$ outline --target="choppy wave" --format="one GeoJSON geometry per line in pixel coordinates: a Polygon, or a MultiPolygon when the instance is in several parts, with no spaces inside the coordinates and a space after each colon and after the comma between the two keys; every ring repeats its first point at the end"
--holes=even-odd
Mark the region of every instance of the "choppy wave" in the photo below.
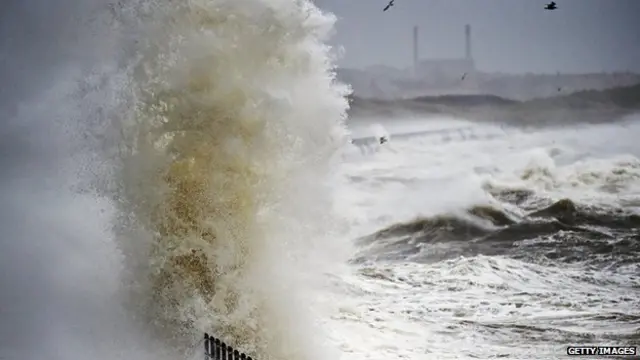
{"type": "Polygon", "coordinates": [[[461,256],[471,257],[479,255],[509,255],[519,258],[552,260],[566,262],[594,262],[617,266],[636,261],[640,254],[640,245],[638,229],[640,225],[640,216],[617,209],[602,209],[578,206],[569,199],[562,199],[545,208],[530,212],[522,216],[490,206],[476,206],[461,214],[442,215],[428,218],[419,218],[409,222],[392,225],[360,240],[369,255],[359,258],[359,262],[368,259],[404,260],[409,259],[421,262],[432,262],[452,259],[461,256]]]}
{"type": "Polygon", "coordinates": [[[490,203],[468,207],[465,211],[448,212],[426,217],[419,217],[407,222],[396,223],[361,238],[358,242],[367,249],[357,261],[365,261],[372,256],[376,259],[395,260],[410,259],[421,262],[434,262],[462,256],[490,255],[509,255],[516,258],[539,259],[567,262],[578,262],[583,261],[617,266],[636,261],[640,254],[640,216],[632,196],[621,197],[617,203],[599,202],[592,198],[582,203],[566,197],[557,199],[545,194],[545,190],[562,189],[565,185],[578,189],[582,186],[595,186],[600,193],[609,193],[615,197],[619,193],[633,193],[633,185],[640,179],[638,171],[638,160],[632,157],[608,162],[609,167],[600,169],[571,166],[571,176],[563,177],[557,169],[531,164],[520,171],[519,178],[530,185],[521,187],[497,182],[490,176],[483,181],[483,189],[489,196],[490,203]]]}
{"type": "MultiPolygon", "coordinates": [[[[497,137],[456,138],[443,143],[430,133],[404,138],[396,135],[390,147],[350,165],[347,180],[352,187],[352,216],[359,249],[351,262],[357,273],[347,278],[336,293],[350,295],[351,307],[345,305],[339,319],[356,328],[363,344],[361,351],[376,348],[382,358],[431,356],[444,359],[481,358],[553,359],[565,356],[567,344],[635,344],[639,338],[637,310],[640,287],[640,222],[638,202],[638,150],[633,137],[639,128],[637,122],[527,131],[512,129],[497,137]]],[[[480,133],[495,127],[469,123],[473,132],[480,133]]],[[[455,127],[448,118],[434,120],[437,125],[455,127]]]]}
{"type": "Polygon", "coordinates": [[[131,22],[136,32],[130,50],[134,62],[109,80],[118,78],[119,106],[110,114],[101,156],[110,164],[101,168],[98,187],[100,193],[114,199],[118,213],[115,225],[117,241],[124,256],[127,306],[139,323],[165,343],[182,350],[196,343],[205,331],[212,332],[226,342],[259,359],[308,359],[322,355],[307,344],[315,340],[305,335],[306,315],[296,312],[301,283],[296,281],[296,262],[303,262],[305,248],[329,233],[319,231],[319,225],[330,226],[330,201],[322,181],[333,163],[335,153],[346,140],[342,124],[347,106],[346,87],[335,82],[329,47],[323,44],[333,25],[333,17],[322,13],[308,1],[200,1],[177,3],[169,1],[144,1],[114,9],[124,27],[131,22]]]}
{"type": "MultiPolygon", "coordinates": [[[[355,262],[371,260],[410,260],[431,263],[461,256],[492,255],[506,255],[548,261],[605,263],[609,266],[619,266],[640,256],[640,244],[638,240],[640,223],[637,182],[640,177],[638,158],[632,155],[617,155],[601,158],[582,159],[568,152],[567,163],[561,165],[563,151],[555,145],[541,153],[533,151],[527,165],[510,168],[506,164],[487,167],[474,160],[469,165],[477,175],[477,185],[482,195],[454,211],[438,211],[406,221],[390,222],[383,228],[358,240],[364,249],[355,262]],[[542,239],[550,239],[547,246],[539,244],[542,239]]],[[[404,187],[411,189],[417,187],[416,168],[405,175],[398,171],[393,176],[382,173],[373,173],[369,179],[353,175],[350,179],[354,184],[383,188],[404,187]]],[[[432,166],[423,174],[429,178],[439,169],[432,166]]],[[[415,149],[396,144],[396,152],[415,149]]],[[[412,142],[420,143],[417,139],[407,138],[405,146],[412,142]]],[[[432,194],[420,201],[435,201],[432,194]]],[[[434,143],[429,148],[439,149],[441,145],[434,143]]]]}

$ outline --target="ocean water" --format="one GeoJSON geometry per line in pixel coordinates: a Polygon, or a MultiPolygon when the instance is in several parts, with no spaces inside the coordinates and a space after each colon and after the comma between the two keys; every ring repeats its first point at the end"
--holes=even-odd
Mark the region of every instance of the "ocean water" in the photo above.
{"type": "MultiPolygon", "coordinates": [[[[335,341],[349,357],[367,359],[401,358],[414,359],[467,359],[472,358],[557,359],[566,357],[566,346],[577,344],[632,345],[638,344],[640,287],[638,218],[640,166],[635,136],[640,130],[635,118],[623,123],[529,131],[502,126],[480,125],[458,119],[405,120],[393,119],[388,128],[412,127],[415,133],[437,128],[439,132],[413,137],[392,136],[390,141],[364,156],[354,149],[347,154],[343,170],[344,182],[338,186],[344,217],[350,219],[350,231],[358,246],[348,271],[335,276],[330,295],[317,295],[327,301],[340,303],[340,311],[325,322],[335,341]],[[465,134],[460,134],[461,125],[472,128],[465,134]]],[[[360,127],[363,137],[373,131],[360,127]]]]}
{"type": "Polygon", "coordinates": [[[74,53],[92,58],[90,64],[61,64],[43,89],[38,89],[4,115],[1,149],[2,249],[0,253],[0,359],[159,359],[202,358],[200,341],[205,330],[258,360],[340,359],[561,358],[566,344],[629,344],[638,341],[638,218],[640,162],[636,141],[639,129],[632,116],[627,122],[526,132],[503,125],[480,125],[464,119],[436,118],[390,119],[361,128],[346,126],[348,87],[335,81],[333,50],[326,45],[336,19],[307,1],[273,0],[188,1],[139,0],[92,7],[83,28],[87,38],[74,53]],[[389,135],[390,142],[364,150],[352,147],[349,138],[360,136],[389,135]]]}

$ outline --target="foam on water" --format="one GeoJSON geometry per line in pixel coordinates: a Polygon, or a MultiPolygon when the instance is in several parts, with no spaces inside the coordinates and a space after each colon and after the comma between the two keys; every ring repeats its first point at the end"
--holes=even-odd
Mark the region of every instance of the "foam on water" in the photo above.
{"type": "MultiPolygon", "coordinates": [[[[597,316],[602,314],[633,313],[640,279],[635,273],[638,269],[637,262],[614,268],[586,268],[580,263],[558,267],[528,262],[503,256],[477,256],[469,258],[462,257],[424,264],[407,261],[382,262],[368,261],[337,277],[331,292],[321,294],[329,304],[343,298],[340,313],[326,320],[334,339],[351,358],[366,359],[406,358],[411,359],[447,359],[488,358],[501,355],[510,358],[562,358],[565,344],[603,342],[594,340],[633,337],[635,327],[605,321],[597,316]],[[523,334],[539,334],[523,340],[523,334]]],[[[395,223],[450,213],[459,213],[473,206],[486,205],[524,214],[522,209],[497,200],[487,192],[494,187],[529,190],[548,200],[568,197],[581,204],[622,207],[633,212],[632,202],[638,199],[640,149],[634,141],[640,130],[637,123],[629,123],[525,132],[513,129],[468,123],[476,136],[468,137],[444,133],[402,140],[395,137],[388,147],[344,164],[345,183],[337,189],[341,194],[343,215],[351,220],[352,237],[369,234],[395,223]],[[603,139],[618,139],[614,144],[603,139]]],[[[435,251],[450,244],[430,244],[422,251],[435,251]]],[[[537,241],[562,241],[554,236],[537,241]]]]}
{"type": "Polygon", "coordinates": [[[534,190],[555,198],[569,197],[576,200],[610,205],[620,201],[621,191],[628,200],[638,195],[638,150],[635,146],[633,136],[639,132],[637,124],[615,125],[599,125],[581,129],[542,130],[532,133],[526,133],[519,130],[466,123],[472,127],[475,138],[463,138],[455,131],[402,140],[397,137],[385,147],[368,157],[353,158],[345,170],[346,175],[356,182],[353,190],[364,194],[358,199],[350,198],[363,204],[373,219],[387,217],[389,222],[404,221],[419,214],[432,215],[449,209],[448,204],[458,208],[489,201],[485,186],[501,186],[534,190]],[[618,138],[616,143],[605,142],[605,138],[618,138]],[[417,198],[416,192],[425,196],[417,198]]]}

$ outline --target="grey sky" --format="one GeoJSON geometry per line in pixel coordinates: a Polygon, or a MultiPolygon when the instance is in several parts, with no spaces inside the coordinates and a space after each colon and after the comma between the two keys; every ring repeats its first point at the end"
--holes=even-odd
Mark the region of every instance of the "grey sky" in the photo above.
{"type": "MultiPolygon", "coordinates": [[[[396,0],[396,4],[387,12],[381,12],[387,0],[316,0],[317,5],[336,14],[339,19],[333,43],[345,46],[346,53],[339,65],[361,67],[374,64],[406,66],[411,63],[411,31],[413,25],[420,25],[421,57],[454,57],[463,55],[463,25],[472,24],[473,51],[478,67],[486,71],[525,72],[580,72],[628,70],[640,72],[640,0],[558,0],[559,10],[550,12],[542,9],[547,0],[396,0]]],[[[0,104],[18,96],[29,82],[46,80],[50,69],[78,54],[71,54],[79,36],[84,36],[81,23],[91,21],[88,9],[94,4],[116,1],[46,0],[5,0],[0,15],[0,77],[5,85],[0,90],[0,104]]]]}
{"type": "Polygon", "coordinates": [[[339,19],[334,43],[344,46],[346,53],[340,64],[344,66],[361,67],[376,64],[407,66],[412,63],[412,26],[420,25],[420,57],[459,57],[464,55],[464,24],[472,25],[473,53],[478,67],[485,71],[524,72],[590,72],[626,70],[640,72],[640,0],[556,0],[559,9],[555,11],[542,10],[547,0],[396,0],[394,5],[388,12],[381,12],[388,0],[316,0],[317,5],[333,12],[339,19]]]}

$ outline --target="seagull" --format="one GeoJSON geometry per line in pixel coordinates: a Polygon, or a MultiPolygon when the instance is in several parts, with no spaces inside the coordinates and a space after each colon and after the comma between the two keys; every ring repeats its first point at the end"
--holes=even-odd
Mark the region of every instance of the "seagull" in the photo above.
{"type": "Polygon", "coordinates": [[[461,80],[462,81],[464,81],[465,77],[466,79],[467,73],[466,72],[462,75],[461,80]]]}
{"type": "Polygon", "coordinates": [[[389,2],[383,10],[383,11],[387,11],[390,7],[394,5],[394,1],[396,0],[390,0],[389,2]]]}
{"type": "Polygon", "coordinates": [[[556,10],[557,8],[556,3],[553,1],[548,4],[546,4],[544,9],[549,10],[556,10]]]}

